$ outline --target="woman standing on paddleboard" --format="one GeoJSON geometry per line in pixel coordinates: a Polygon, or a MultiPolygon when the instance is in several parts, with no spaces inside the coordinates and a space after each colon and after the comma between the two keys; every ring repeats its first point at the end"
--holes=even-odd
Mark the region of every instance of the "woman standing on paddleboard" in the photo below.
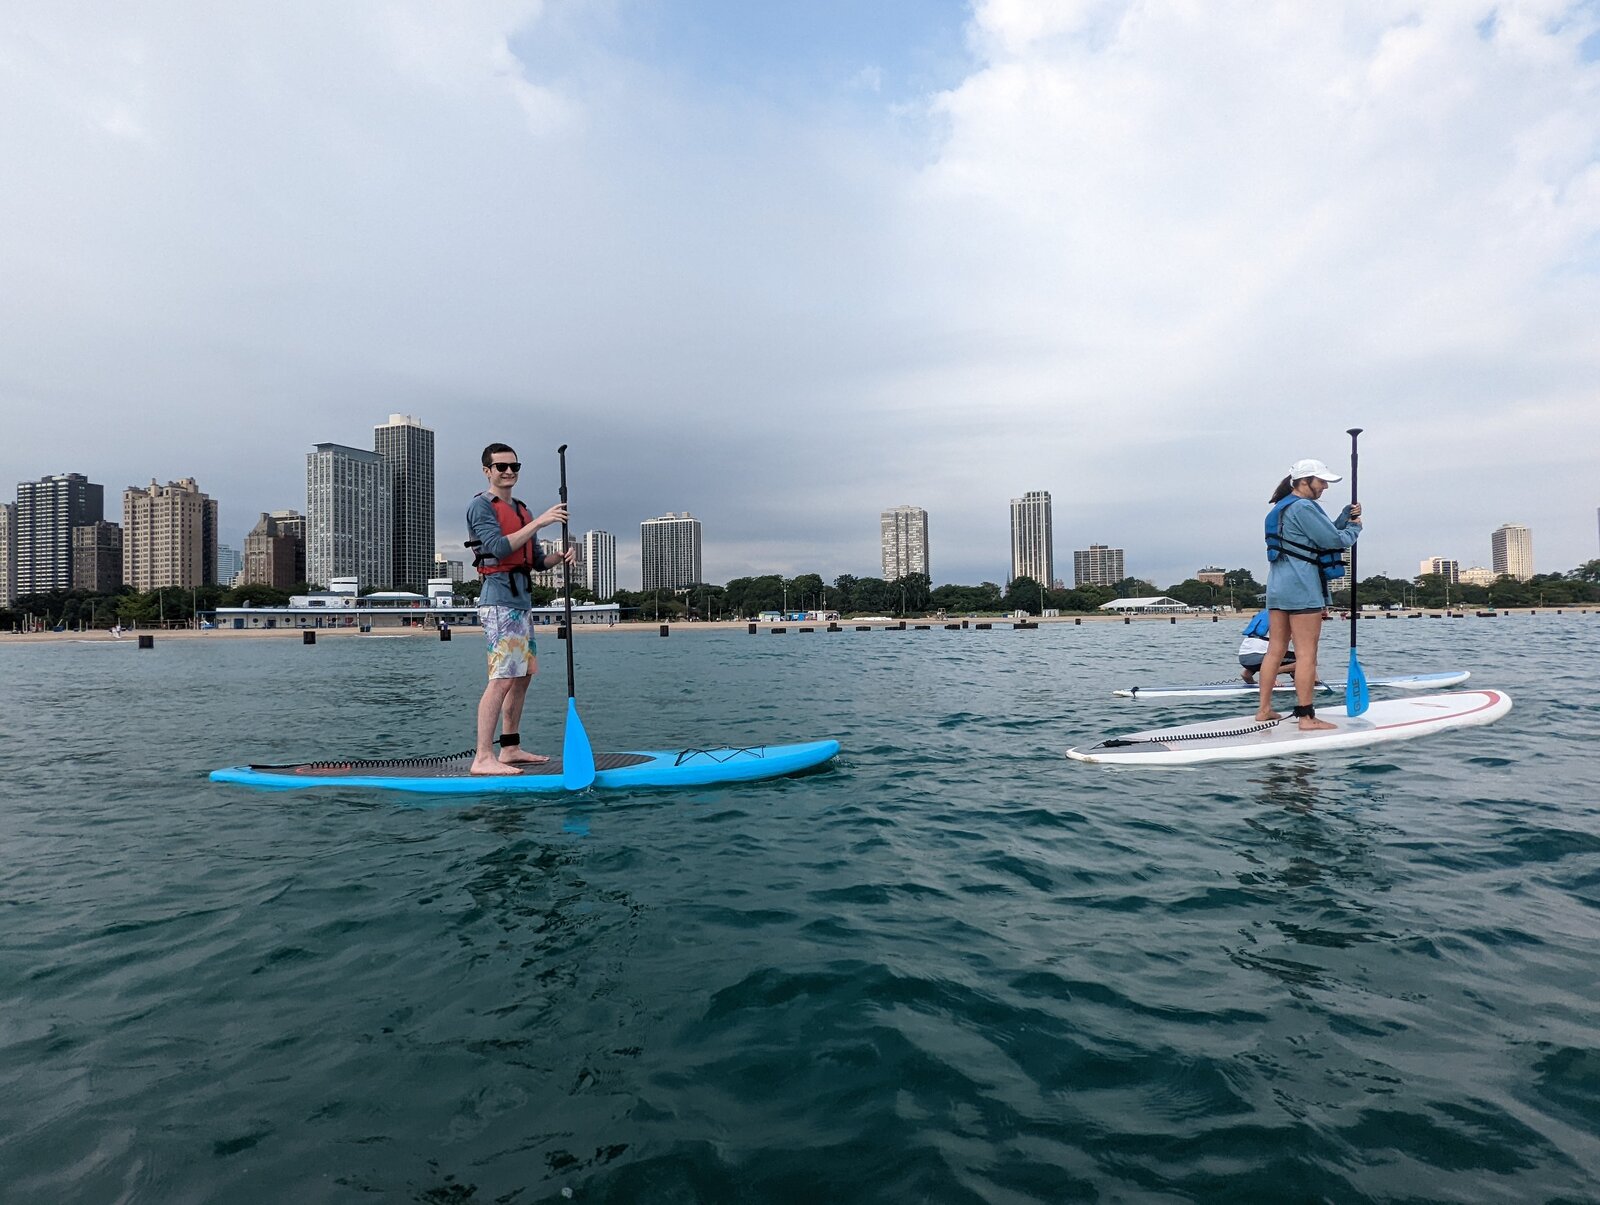
{"type": "Polygon", "coordinates": [[[1258,672],[1261,689],[1257,720],[1265,722],[1283,718],[1270,707],[1273,684],[1291,641],[1296,651],[1294,678],[1297,704],[1293,710],[1301,730],[1329,729],[1335,726],[1316,718],[1312,701],[1317,680],[1317,648],[1325,609],[1329,602],[1328,583],[1343,575],[1342,551],[1355,543],[1361,531],[1359,502],[1347,507],[1332,521],[1317,502],[1330,484],[1343,479],[1317,459],[1297,460],[1274,492],[1266,524],[1269,570],[1266,593],[1269,622],[1268,648],[1258,672]]]}

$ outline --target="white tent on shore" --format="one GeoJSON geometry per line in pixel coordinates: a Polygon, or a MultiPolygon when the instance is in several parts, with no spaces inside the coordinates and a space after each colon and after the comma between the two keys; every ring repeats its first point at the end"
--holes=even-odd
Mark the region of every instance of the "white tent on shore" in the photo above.
{"type": "Polygon", "coordinates": [[[1121,614],[1186,612],[1192,609],[1189,605],[1168,596],[1151,596],[1117,599],[1100,606],[1100,610],[1121,614]]]}

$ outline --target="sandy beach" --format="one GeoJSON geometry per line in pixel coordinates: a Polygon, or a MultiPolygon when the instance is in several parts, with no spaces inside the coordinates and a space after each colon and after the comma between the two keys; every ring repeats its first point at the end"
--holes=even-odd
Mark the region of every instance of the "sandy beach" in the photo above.
{"type": "MultiPolygon", "coordinates": [[[[87,641],[124,644],[137,648],[137,635],[154,635],[158,641],[174,640],[300,639],[305,631],[315,632],[319,639],[440,639],[435,627],[395,627],[363,632],[356,628],[193,629],[187,628],[127,630],[118,640],[105,630],[23,633],[0,633],[0,649],[9,644],[77,642],[87,641]]],[[[663,626],[672,635],[749,630],[749,620],[723,620],[715,621],[681,621],[664,624],[652,621],[577,625],[579,638],[617,634],[660,636],[663,626]]],[[[1026,620],[1040,625],[1163,624],[1215,623],[1224,626],[1244,621],[1243,613],[1168,615],[1069,615],[1026,620]]],[[[941,630],[949,624],[988,624],[998,629],[1012,629],[1018,621],[1009,617],[907,618],[907,629],[922,625],[941,630]]],[[[1436,609],[1415,612],[1368,613],[1361,616],[1365,622],[1404,619],[1420,616],[1433,618],[1480,619],[1473,610],[1444,612],[1436,609]]],[[[1600,607],[1591,605],[1499,611],[1493,618],[1521,618],[1542,615],[1600,613],[1600,607]]],[[[901,621],[874,617],[838,620],[838,626],[845,631],[896,629],[901,621]]],[[[757,624],[757,634],[767,634],[773,629],[783,629],[786,634],[799,634],[803,628],[821,635],[829,625],[815,621],[757,624]]],[[[452,634],[469,639],[479,638],[480,628],[455,626],[452,634]]],[[[1348,617],[1335,612],[1329,622],[1346,622],[1348,617]]],[[[540,625],[541,634],[556,625],[540,625]]]]}

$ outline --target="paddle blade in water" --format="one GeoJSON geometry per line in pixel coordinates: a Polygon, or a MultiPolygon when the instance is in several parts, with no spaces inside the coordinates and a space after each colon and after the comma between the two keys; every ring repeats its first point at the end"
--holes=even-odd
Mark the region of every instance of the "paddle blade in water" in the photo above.
{"type": "Polygon", "coordinates": [[[580,790],[588,788],[594,781],[596,772],[592,747],[577,710],[575,699],[569,697],[562,757],[562,774],[564,787],[569,790],[580,790]]]}
{"type": "Polygon", "coordinates": [[[1359,663],[1356,650],[1352,647],[1350,657],[1346,688],[1346,714],[1352,717],[1359,716],[1367,710],[1369,705],[1368,684],[1363,670],[1359,663]]]}

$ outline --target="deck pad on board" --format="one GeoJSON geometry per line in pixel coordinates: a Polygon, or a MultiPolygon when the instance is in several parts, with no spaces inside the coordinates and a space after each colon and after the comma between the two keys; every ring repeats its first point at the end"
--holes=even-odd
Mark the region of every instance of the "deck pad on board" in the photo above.
{"type": "MultiPolygon", "coordinates": [[[[291,789],[326,786],[369,787],[428,794],[503,794],[558,793],[564,790],[561,758],[553,755],[548,762],[522,766],[515,775],[470,775],[471,752],[441,756],[393,759],[329,759],[298,764],[233,766],[211,772],[211,781],[276,789],[291,789]]],[[[826,740],[796,744],[595,753],[595,787],[610,788],[694,786],[780,777],[823,765],[839,752],[838,741],[826,740]]]]}
{"type": "Polygon", "coordinates": [[[1106,739],[1091,746],[1067,750],[1070,759],[1094,763],[1169,766],[1215,761],[1260,759],[1304,753],[1336,751],[1392,741],[1412,739],[1441,731],[1490,723],[1511,710],[1511,697],[1498,690],[1476,690],[1376,702],[1358,717],[1348,717],[1343,706],[1319,710],[1318,717],[1336,725],[1332,730],[1301,731],[1292,715],[1271,723],[1258,722],[1253,715],[1159,728],[1106,739]]]}
{"type": "MultiPolygon", "coordinates": [[[[1186,686],[1160,685],[1134,687],[1113,691],[1114,696],[1142,698],[1199,698],[1252,697],[1258,694],[1260,686],[1247,684],[1237,677],[1230,680],[1186,686]]],[[[1471,675],[1468,670],[1369,678],[1365,681],[1368,687],[1382,687],[1409,691],[1447,688],[1467,681],[1471,675]]],[[[1342,694],[1347,686],[1344,681],[1317,683],[1319,694],[1342,694]]],[[[1273,687],[1278,693],[1294,690],[1293,682],[1281,680],[1273,687]]]]}

